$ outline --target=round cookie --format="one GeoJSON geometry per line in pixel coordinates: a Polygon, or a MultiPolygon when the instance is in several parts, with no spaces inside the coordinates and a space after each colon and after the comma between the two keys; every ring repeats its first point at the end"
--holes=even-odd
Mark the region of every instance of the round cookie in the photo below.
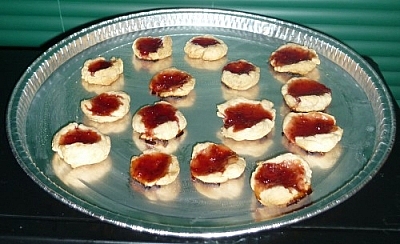
{"type": "Polygon", "coordinates": [[[193,76],[186,72],[173,67],[162,70],[154,75],[150,81],[149,88],[151,93],[160,97],[183,97],[188,95],[194,88],[196,81],[193,76]]]}
{"type": "Polygon", "coordinates": [[[330,89],[321,83],[312,79],[305,77],[294,77],[289,80],[286,84],[282,86],[281,91],[285,102],[292,111],[301,112],[322,111],[331,104],[332,98],[331,89],[330,89]]]}
{"type": "Polygon", "coordinates": [[[130,96],[124,92],[118,91],[110,91],[98,95],[89,99],[81,101],[81,108],[84,114],[91,120],[100,123],[113,122],[121,119],[129,112],[130,106],[130,96]]]}
{"type": "Polygon", "coordinates": [[[100,133],[97,129],[73,122],[60,129],[54,136],[52,142],[52,150],[56,152],[66,163],[70,164],[72,168],[75,168],[83,165],[87,165],[101,162],[108,157],[111,147],[111,142],[109,137],[100,133]]]}
{"type": "Polygon", "coordinates": [[[135,114],[132,119],[132,127],[134,131],[140,134],[140,138],[142,139],[151,141],[156,140],[169,140],[178,137],[183,131],[186,127],[187,123],[186,119],[182,113],[169,103],[164,101],[159,101],[152,105],[148,105],[144,106],[138,110],[135,114]]]}
{"type": "Polygon", "coordinates": [[[278,72],[287,72],[297,74],[304,75],[315,69],[316,66],[320,64],[320,60],[317,54],[314,50],[298,44],[293,43],[289,43],[281,46],[270,55],[269,61],[274,70],[278,72]]]}
{"type": "Polygon", "coordinates": [[[246,90],[254,86],[258,83],[260,76],[260,68],[249,62],[243,59],[238,60],[230,62],[223,67],[222,71],[221,82],[231,89],[240,90],[246,90]]]}
{"type": "Polygon", "coordinates": [[[233,179],[240,177],[243,173],[245,169],[246,163],[244,159],[240,157],[232,150],[228,147],[222,144],[217,144],[210,142],[205,142],[203,143],[198,143],[193,147],[192,156],[190,163],[190,169],[192,177],[201,181],[205,183],[222,183],[227,181],[233,179]]]}
{"type": "Polygon", "coordinates": [[[283,121],[283,133],[290,142],[309,152],[319,152],[324,153],[333,149],[342,138],[343,129],[336,125],[336,121],[334,116],[321,112],[296,113],[292,112],[286,115],[283,121]]]}
{"type": "Polygon", "coordinates": [[[83,80],[90,84],[101,85],[106,86],[110,85],[115,81],[122,75],[123,71],[123,61],[119,58],[112,57],[109,62],[103,57],[96,57],[98,58],[86,60],[81,70],[81,76],[83,80]]]}
{"type": "Polygon", "coordinates": [[[211,35],[205,35],[201,36],[197,36],[192,38],[186,43],[184,47],[184,51],[190,59],[191,58],[198,59],[202,59],[208,61],[213,61],[218,60],[225,56],[228,50],[228,46],[221,40],[211,35]]]}
{"type": "Polygon", "coordinates": [[[164,59],[172,55],[172,39],[170,36],[154,37],[148,36],[146,37],[139,37],[133,42],[132,47],[134,54],[137,58],[144,60],[154,61],[164,59]]]}
{"type": "Polygon", "coordinates": [[[221,129],[221,133],[224,137],[231,138],[238,141],[249,140],[257,140],[267,135],[274,128],[275,122],[275,109],[273,109],[273,103],[267,100],[255,101],[240,97],[229,100],[223,104],[217,105],[217,116],[223,118],[224,125],[221,129]]]}
{"type": "Polygon", "coordinates": [[[141,155],[132,157],[130,165],[130,176],[135,180],[147,187],[168,185],[175,181],[180,171],[179,163],[177,157],[173,155],[168,154],[154,150],[146,150],[141,155]]]}
{"type": "Polygon", "coordinates": [[[258,162],[256,168],[251,176],[250,183],[252,189],[258,201],[265,206],[280,206],[284,207],[295,203],[308,195],[312,192],[311,185],[311,180],[312,172],[307,162],[297,155],[291,153],[287,153],[267,160],[258,162]]]}

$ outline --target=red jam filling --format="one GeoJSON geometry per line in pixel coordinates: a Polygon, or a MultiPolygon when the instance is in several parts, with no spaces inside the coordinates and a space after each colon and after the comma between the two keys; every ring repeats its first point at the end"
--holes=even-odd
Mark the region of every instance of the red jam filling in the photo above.
{"type": "Polygon", "coordinates": [[[248,74],[252,71],[255,71],[255,66],[250,63],[242,61],[238,60],[240,61],[231,62],[226,65],[223,69],[225,71],[231,71],[229,72],[241,75],[239,74],[248,74]]]}
{"type": "Polygon", "coordinates": [[[62,135],[59,142],[60,145],[68,145],[76,143],[91,144],[95,143],[101,140],[101,136],[96,132],[89,129],[81,129],[77,127],[76,126],[73,130],[69,130],[66,134],[62,135]]]}
{"type": "Polygon", "coordinates": [[[216,45],[221,43],[217,40],[213,38],[209,37],[196,37],[190,42],[196,45],[198,45],[204,47],[204,48],[215,45],[216,45]]]}
{"type": "Polygon", "coordinates": [[[151,81],[149,86],[151,93],[156,95],[161,93],[164,92],[172,91],[180,87],[181,87],[190,80],[191,76],[188,74],[184,72],[175,70],[167,70],[162,72],[161,72],[154,76],[151,81]]]}
{"type": "Polygon", "coordinates": [[[112,114],[111,113],[117,110],[122,104],[121,99],[120,101],[120,96],[112,94],[103,93],[91,99],[91,103],[92,107],[91,106],[90,110],[94,115],[104,116],[108,116],[112,114]]]}
{"type": "Polygon", "coordinates": [[[275,66],[283,66],[297,63],[301,61],[310,60],[311,60],[316,57],[314,53],[310,52],[309,50],[298,47],[288,47],[281,49],[274,52],[270,59],[275,61],[275,66]]]}
{"type": "Polygon", "coordinates": [[[144,107],[139,111],[139,115],[143,116],[142,117],[142,121],[144,124],[146,128],[146,130],[150,131],[160,125],[170,121],[178,121],[178,119],[176,115],[176,108],[169,104],[163,103],[156,103],[156,104],[149,106],[144,107]]]}
{"type": "Polygon", "coordinates": [[[233,126],[233,131],[239,131],[244,129],[249,128],[266,119],[273,120],[273,114],[263,108],[261,104],[255,104],[241,103],[234,106],[228,108],[224,111],[225,115],[224,122],[224,128],[228,128],[233,126]]]}
{"type": "Polygon", "coordinates": [[[190,166],[192,176],[201,176],[208,175],[214,173],[220,172],[224,172],[226,168],[230,161],[230,159],[237,158],[237,154],[229,148],[224,145],[219,145],[213,144],[196,155],[196,157],[192,159],[190,166]]]}
{"type": "Polygon", "coordinates": [[[330,89],[324,85],[318,82],[311,79],[305,78],[300,78],[302,79],[297,79],[290,83],[289,87],[288,88],[288,94],[294,97],[298,97],[311,95],[315,95],[319,96],[324,94],[327,93],[331,93],[330,89]]]}
{"type": "Polygon", "coordinates": [[[169,166],[172,162],[172,158],[168,154],[157,152],[158,153],[144,154],[142,155],[131,162],[130,173],[131,177],[135,179],[141,183],[153,182],[165,176],[168,172],[169,166]]]}
{"type": "Polygon", "coordinates": [[[151,53],[153,53],[157,52],[157,50],[163,46],[163,43],[162,38],[154,37],[143,37],[138,39],[135,45],[136,45],[136,47],[139,51],[142,56],[147,56],[151,53]]]}
{"type": "Polygon", "coordinates": [[[318,134],[326,134],[335,131],[337,127],[336,128],[335,122],[332,118],[318,114],[314,113],[310,113],[308,114],[303,114],[294,116],[289,123],[287,129],[285,129],[285,134],[290,141],[294,141],[295,137],[303,137],[312,136],[318,134]]]}
{"type": "Polygon", "coordinates": [[[269,188],[276,186],[282,186],[286,188],[293,188],[299,191],[303,190],[303,178],[305,174],[305,171],[301,164],[288,161],[285,161],[281,163],[268,163],[262,164],[261,168],[257,172],[255,179],[257,183],[255,184],[260,184],[264,189],[269,188]]]}
{"type": "Polygon", "coordinates": [[[103,69],[106,69],[112,66],[114,64],[110,61],[102,60],[98,60],[93,62],[88,66],[88,70],[93,76],[95,72],[96,72],[103,69]]]}

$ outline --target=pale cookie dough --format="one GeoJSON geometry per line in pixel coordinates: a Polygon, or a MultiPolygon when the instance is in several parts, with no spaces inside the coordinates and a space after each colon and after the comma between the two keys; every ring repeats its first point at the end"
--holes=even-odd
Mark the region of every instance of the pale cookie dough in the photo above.
{"type": "Polygon", "coordinates": [[[70,164],[73,169],[80,166],[98,163],[104,160],[108,157],[111,147],[111,142],[109,136],[101,134],[97,129],[73,122],[59,130],[54,136],[52,142],[52,150],[56,152],[66,163],[70,164]]]}
{"type": "Polygon", "coordinates": [[[132,45],[132,48],[135,56],[140,59],[154,61],[164,59],[172,55],[172,44],[173,42],[171,36],[154,37],[148,36],[146,37],[140,37],[135,40],[132,45]]]}
{"type": "Polygon", "coordinates": [[[83,112],[89,119],[96,122],[101,123],[113,122],[121,119],[129,112],[130,106],[130,97],[127,93],[120,91],[109,91],[111,92],[106,92],[86,100],[82,100],[80,105],[83,112]]]}
{"type": "Polygon", "coordinates": [[[240,90],[246,90],[254,86],[259,82],[260,76],[260,68],[249,62],[243,59],[231,62],[224,66],[222,70],[221,82],[231,89],[240,90]]]}
{"type": "Polygon", "coordinates": [[[185,44],[184,51],[190,59],[191,58],[198,59],[202,59],[208,61],[213,61],[218,60],[222,58],[226,55],[228,50],[228,46],[221,40],[211,35],[205,35],[201,36],[197,36],[192,38],[185,44]]]}
{"type": "Polygon", "coordinates": [[[312,172],[307,162],[297,155],[290,153],[285,153],[274,158],[263,161],[257,163],[257,167],[252,174],[250,182],[251,187],[254,192],[257,199],[260,203],[266,206],[280,206],[284,207],[295,203],[308,195],[312,192],[311,183],[312,172]]]}
{"type": "Polygon", "coordinates": [[[103,57],[96,57],[98,58],[88,60],[84,62],[83,68],[81,69],[81,73],[82,79],[91,84],[101,85],[106,86],[111,85],[115,81],[122,75],[123,71],[123,63],[122,59],[113,57],[108,61],[103,57]]]}
{"type": "Polygon", "coordinates": [[[194,77],[190,74],[184,71],[178,69],[174,67],[172,67],[163,70],[154,75],[150,81],[149,88],[151,93],[160,97],[183,97],[188,95],[194,88],[196,81],[194,77]]]}
{"type": "Polygon", "coordinates": [[[294,143],[301,148],[309,152],[315,152],[326,153],[333,149],[341,139],[343,134],[343,129],[336,125],[336,121],[334,116],[320,112],[298,113],[291,112],[283,119],[283,133],[291,143],[294,143]]]}
{"type": "Polygon", "coordinates": [[[294,77],[289,80],[286,84],[282,86],[281,91],[285,102],[292,111],[301,112],[322,111],[326,109],[330,104],[332,100],[331,90],[320,82],[304,77],[294,77]]]}
{"type": "Polygon", "coordinates": [[[193,148],[191,160],[190,164],[190,168],[192,177],[201,181],[205,183],[222,183],[227,181],[231,179],[235,179],[241,176],[245,170],[246,162],[244,158],[240,157],[233,151],[228,147],[222,144],[216,144],[211,142],[197,143],[193,148]]]}
{"type": "Polygon", "coordinates": [[[132,156],[130,166],[130,174],[132,178],[147,187],[158,186],[162,186],[170,184],[175,181],[180,172],[180,168],[178,160],[176,156],[157,151],[158,150],[145,150],[140,156],[132,156]]]}
{"type": "Polygon", "coordinates": [[[237,141],[250,140],[257,140],[264,137],[271,132],[275,124],[275,115],[276,111],[273,107],[273,103],[267,100],[263,100],[259,101],[246,99],[246,98],[239,97],[239,98],[232,99],[224,103],[217,106],[217,116],[223,119],[224,125],[221,129],[221,133],[224,137],[231,138],[237,141]],[[239,128],[236,126],[245,126],[245,128],[239,128]],[[229,121],[232,125],[228,124],[229,121]],[[254,111],[258,111],[255,114],[254,111]]]}
{"type": "Polygon", "coordinates": [[[135,114],[132,119],[132,127],[134,131],[140,134],[140,138],[142,139],[151,141],[156,140],[169,140],[175,138],[181,134],[186,127],[187,123],[186,119],[182,113],[169,103],[164,101],[160,101],[152,105],[147,105],[139,109],[135,114]],[[145,123],[146,120],[154,121],[154,126],[150,126],[145,123]]]}
{"type": "Polygon", "coordinates": [[[317,54],[314,50],[298,44],[293,43],[289,43],[279,47],[277,50],[272,53],[269,59],[270,65],[278,72],[286,72],[304,75],[310,72],[316,68],[316,66],[320,64],[320,60],[317,54]]]}

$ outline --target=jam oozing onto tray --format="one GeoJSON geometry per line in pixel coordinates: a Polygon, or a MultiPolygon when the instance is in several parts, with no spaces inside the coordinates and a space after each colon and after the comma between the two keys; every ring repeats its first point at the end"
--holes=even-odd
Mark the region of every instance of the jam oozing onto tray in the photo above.
{"type": "Polygon", "coordinates": [[[130,173],[131,177],[135,179],[141,183],[148,183],[153,182],[165,176],[168,172],[169,166],[172,162],[172,158],[167,154],[159,152],[156,153],[144,154],[137,158],[131,161],[130,173]]]}
{"type": "Polygon", "coordinates": [[[93,62],[88,66],[88,70],[93,76],[95,72],[96,72],[103,69],[106,69],[112,66],[114,64],[110,61],[102,60],[98,60],[93,62]]]}
{"type": "Polygon", "coordinates": [[[304,188],[304,182],[303,178],[305,175],[305,170],[300,163],[289,161],[284,161],[280,163],[264,163],[261,167],[257,172],[255,176],[256,184],[259,188],[266,189],[276,186],[282,186],[286,188],[293,188],[301,192],[304,188]]]}
{"type": "Polygon", "coordinates": [[[310,60],[312,60],[312,58],[316,57],[315,54],[306,49],[301,48],[297,47],[288,47],[275,51],[272,55],[270,59],[275,61],[275,66],[281,66],[293,64],[297,63],[301,61],[310,60]]]}
{"type": "Polygon", "coordinates": [[[234,106],[228,108],[224,111],[225,115],[224,122],[224,128],[228,128],[233,126],[233,131],[239,131],[244,129],[249,128],[266,119],[271,120],[273,119],[273,115],[271,112],[264,109],[261,104],[255,104],[241,103],[234,106]]]}
{"type": "Polygon", "coordinates": [[[149,131],[155,128],[160,125],[170,121],[178,121],[178,119],[176,115],[176,107],[175,109],[172,105],[165,103],[156,103],[156,104],[144,107],[139,111],[139,115],[143,116],[142,117],[142,121],[144,124],[147,130],[149,131]]]}
{"type": "Polygon", "coordinates": [[[219,44],[221,43],[217,40],[213,38],[209,37],[196,37],[190,42],[196,45],[199,45],[206,48],[207,47],[219,44]]]}
{"type": "Polygon", "coordinates": [[[331,89],[330,89],[321,83],[311,79],[307,78],[300,78],[302,79],[297,79],[290,83],[288,87],[288,94],[294,97],[298,97],[312,95],[320,96],[326,93],[331,93],[331,89]]]}
{"type": "Polygon", "coordinates": [[[91,144],[95,143],[101,140],[101,136],[96,132],[89,129],[80,129],[79,127],[75,127],[73,130],[69,130],[66,134],[62,135],[59,142],[60,145],[68,145],[76,143],[91,144]]]}
{"type": "Polygon", "coordinates": [[[303,137],[312,136],[318,134],[326,134],[335,131],[337,127],[335,123],[334,119],[330,118],[331,117],[321,115],[317,113],[310,113],[306,114],[302,114],[294,116],[289,123],[287,129],[285,129],[285,134],[290,141],[294,141],[295,137],[303,137]]]}
{"type": "Polygon", "coordinates": [[[227,165],[231,162],[229,161],[238,157],[236,153],[229,148],[224,145],[218,144],[212,144],[207,148],[202,151],[193,158],[190,165],[192,176],[201,176],[219,172],[224,172],[227,165]]]}
{"type": "Polygon", "coordinates": [[[120,96],[113,94],[111,94],[103,93],[91,99],[91,106],[92,106],[89,110],[95,115],[103,116],[107,116],[111,115],[111,113],[115,111],[123,104],[120,99],[120,96]]]}
{"type": "Polygon", "coordinates": [[[136,43],[136,47],[139,51],[142,56],[146,56],[150,54],[148,53],[153,53],[157,52],[157,50],[163,46],[163,43],[162,38],[154,37],[141,37],[143,38],[139,38],[136,43]]]}
{"type": "Polygon", "coordinates": [[[164,92],[172,91],[180,87],[181,87],[191,79],[190,75],[185,72],[177,70],[167,70],[159,73],[154,76],[151,81],[149,87],[152,94],[158,94],[164,92]]]}
{"type": "Polygon", "coordinates": [[[238,60],[240,61],[231,62],[224,66],[223,70],[226,71],[231,71],[229,72],[241,75],[239,74],[248,74],[252,71],[255,71],[255,66],[250,63],[244,61],[238,60]]]}

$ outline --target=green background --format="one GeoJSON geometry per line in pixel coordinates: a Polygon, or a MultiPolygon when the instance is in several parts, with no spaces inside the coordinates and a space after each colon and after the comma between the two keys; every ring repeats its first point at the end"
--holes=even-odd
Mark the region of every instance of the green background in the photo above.
{"type": "Polygon", "coordinates": [[[13,47],[47,47],[63,36],[91,23],[108,17],[136,11],[168,7],[202,7],[238,10],[260,14],[300,24],[325,33],[343,42],[361,54],[371,57],[378,65],[398,104],[400,103],[400,1],[394,0],[294,0],[220,0],[213,1],[207,0],[200,1],[196,0],[184,1],[173,0],[169,1],[155,0],[55,0],[0,0],[0,46],[13,47]]]}

